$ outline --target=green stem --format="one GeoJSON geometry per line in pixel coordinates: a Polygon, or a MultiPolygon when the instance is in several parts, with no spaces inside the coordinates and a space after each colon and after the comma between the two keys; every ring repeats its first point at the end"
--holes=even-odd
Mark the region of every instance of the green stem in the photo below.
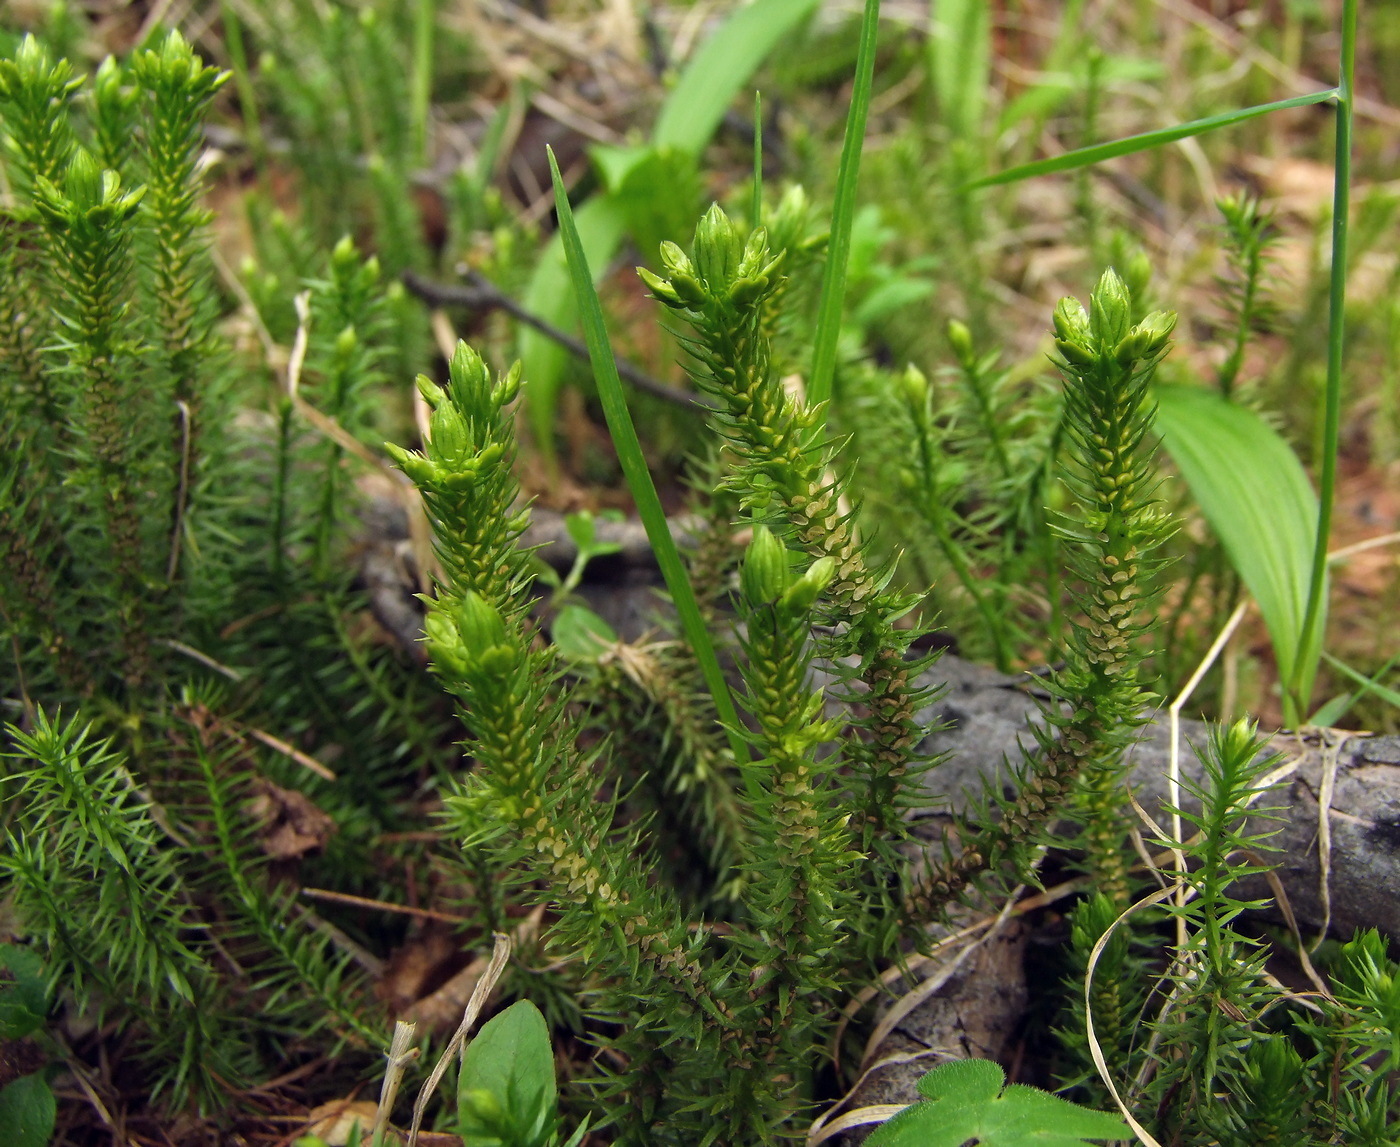
{"type": "Polygon", "coordinates": [[[433,36],[436,12],[434,0],[418,0],[414,10],[413,69],[411,77],[411,106],[414,137],[414,153],[418,162],[426,165],[428,158],[428,131],[433,65],[433,36]]]}
{"type": "Polygon", "coordinates": [[[763,183],[763,158],[761,93],[756,90],[754,97],[754,134],[753,157],[753,178],[751,212],[751,227],[755,229],[762,225],[763,183]]]}
{"type": "Polygon", "coordinates": [[[962,553],[949,532],[942,503],[936,488],[935,466],[928,428],[919,417],[918,437],[925,498],[924,518],[934,531],[936,541],[958,580],[971,597],[993,643],[998,667],[1002,672],[1009,672],[1011,663],[1011,651],[1002,622],[987,600],[962,553]]]}
{"type": "Polygon", "coordinates": [[[1300,653],[1284,695],[1286,723],[1296,728],[1307,707],[1313,629],[1318,625],[1322,609],[1335,490],[1340,427],[1350,195],[1353,106],[1357,13],[1357,0],[1344,0],[1339,87],[1335,95],[1336,131],[1326,390],[1317,529],[1307,603],[1302,627],[1300,653]]]}

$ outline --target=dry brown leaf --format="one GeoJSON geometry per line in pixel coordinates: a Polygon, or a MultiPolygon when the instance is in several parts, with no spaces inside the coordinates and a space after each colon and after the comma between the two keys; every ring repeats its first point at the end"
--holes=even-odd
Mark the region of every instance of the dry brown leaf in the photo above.
{"type": "Polygon", "coordinates": [[[331,1147],[346,1147],[353,1129],[358,1127],[363,1138],[367,1136],[374,1123],[377,1110],[377,1104],[373,1101],[340,1099],[319,1105],[309,1113],[308,1119],[312,1121],[306,1132],[323,1140],[331,1147]]]}
{"type": "Polygon", "coordinates": [[[333,819],[299,791],[284,789],[261,777],[253,786],[255,794],[247,806],[248,813],[259,825],[258,835],[264,852],[273,859],[282,860],[297,859],[309,852],[324,848],[337,827],[333,819]]]}
{"type": "MultiPolygon", "coordinates": [[[[462,949],[462,941],[446,929],[430,926],[413,936],[392,952],[383,975],[376,985],[376,993],[388,1006],[391,1015],[408,1019],[421,1019],[410,1012],[418,1002],[452,979],[470,958],[462,949]]],[[[462,1011],[459,1006],[447,1026],[454,1026],[462,1011]]]]}

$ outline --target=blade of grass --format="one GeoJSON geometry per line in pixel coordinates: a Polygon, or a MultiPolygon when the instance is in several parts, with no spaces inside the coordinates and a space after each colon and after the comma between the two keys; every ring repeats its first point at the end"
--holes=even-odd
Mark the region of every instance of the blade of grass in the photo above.
{"type": "MultiPolygon", "coordinates": [[[[1304,624],[1318,503],[1303,468],[1286,442],[1255,413],[1203,388],[1160,386],[1156,391],[1158,406],[1156,425],[1167,450],[1248,589],[1258,603],[1273,643],[1281,681],[1300,680],[1310,690],[1320,651],[1321,616],[1304,624]]],[[[1285,691],[1285,719],[1295,728],[1305,715],[1285,691]]]]}
{"type": "Polygon", "coordinates": [[[1332,88],[1292,98],[1238,110],[1071,151],[1061,155],[1017,166],[972,182],[969,187],[973,189],[1011,183],[1042,175],[1075,169],[1209,132],[1276,111],[1318,104],[1339,97],[1340,88],[1332,88]]]}
{"type": "Polygon", "coordinates": [[[1369,693],[1373,693],[1394,707],[1400,708],[1400,693],[1379,684],[1380,679],[1386,676],[1400,659],[1400,654],[1393,656],[1370,678],[1365,677],[1357,671],[1324,651],[1321,657],[1361,687],[1358,692],[1338,698],[1319,709],[1310,720],[1310,724],[1329,726],[1342,718],[1359,699],[1369,693]]]}
{"type": "Polygon", "coordinates": [[[872,85],[880,0],[866,0],[861,25],[855,77],[840,161],[815,335],[811,373],[807,389],[808,403],[814,406],[826,401],[831,395],[850,247],[850,236],[855,210],[855,197],[872,85]]]}
{"type": "MultiPolygon", "coordinates": [[[[676,609],[681,628],[699,662],[737,763],[748,759],[733,701],[654,485],[633,425],[606,331],[602,310],[552,147],[548,151],[561,239],[581,318],[600,399],[618,459],[676,609]]],[[[744,773],[752,791],[758,782],[744,773]]]]}
{"type": "Polygon", "coordinates": [[[1359,686],[1362,694],[1373,692],[1383,700],[1400,709],[1400,693],[1379,684],[1377,679],[1392,667],[1396,659],[1392,658],[1374,678],[1368,678],[1330,654],[1323,653],[1323,658],[1359,686]]]}
{"type": "MultiPolygon", "coordinates": [[[[526,376],[531,382],[531,392],[527,398],[527,412],[536,447],[550,467],[555,463],[554,436],[555,410],[569,360],[569,352],[536,330],[525,328],[519,332],[518,345],[526,376]]],[[[558,328],[567,331],[577,330],[578,304],[570,286],[569,271],[558,232],[541,253],[522,301],[526,309],[558,328]]],[[[609,196],[591,198],[579,208],[576,224],[590,266],[603,273],[621,243],[625,229],[625,205],[609,196]]]]}
{"type": "MultiPolygon", "coordinates": [[[[1317,526],[1304,625],[1309,628],[1325,611],[1326,572],[1339,446],[1340,418],[1344,340],[1351,159],[1357,11],[1357,0],[1344,0],[1342,38],[1336,113],[1333,208],[1326,391],[1317,526]]],[[[1312,680],[1304,678],[1300,667],[1295,667],[1295,675],[1286,682],[1286,699],[1290,694],[1300,710],[1306,709],[1312,680]]]]}
{"type": "Polygon", "coordinates": [[[654,146],[675,148],[698,156],[708,143],[737,94],[770,52],[817,8],[817,0],[763,0],[739,9],[702,44],[687,64],[661,109],[652,137],[654,146]]]}

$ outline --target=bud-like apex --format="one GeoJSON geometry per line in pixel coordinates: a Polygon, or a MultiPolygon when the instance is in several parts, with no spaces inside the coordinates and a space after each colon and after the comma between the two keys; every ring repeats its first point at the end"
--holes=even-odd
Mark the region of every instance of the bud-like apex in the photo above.
{"type": "Polygon", "coordinates": [[[660,277],[646,268],[638,266],[635,271],[653,297],[664,305],[674,308],[679,308],[684,306],[678,293],[669,281],[660,277]]]}
{"type": "Polygon", "coordinates": [[[429,609],[424,621],[424,638],[431,660],[439,671],[451,677],[462,677],[468,669],[467,657],[458,631],[449,618],[437,609],[429,609]]]}
{"type": "Polygon", "coordinates": [[[718,204],[713,204],[696,227],[694,247],[694,263],[700,279],[711,292],[717,294],[727,287],[737,270],[743,254],[743,247],[736,227],[718,204]]]}
{"type": "Polygon", "coordinates": [[[1114,355],[1118,362],[1124,365],[1135,360],[1153,358],[1165,348],[1176,321],[1175,313],[1154,312],[1133,328],[1114,350],[1114,355]]]}
{"type": "Polygon", "coordinates": [[[120,93],[120,88],[124,78],[122,69],[115,57],[106,56],[95,73],[93,82],[95,98],[99,105],[112,103],[116,101],[120,93]]]}
{"type": "Polygon", "coordinates": [[[1056,348],[1071,365],[1088,365],[1094,361],[1089,317],[1078,299],[1071,297],[1061,298],[1054,311],[1052,321],[1056,337],[1055,342],[1056,348]]]}
{"type": "Polygon", "coordinates": [[[660,244],[660,256],[664,276],[655,276],[648,272],[641,273],[643,280],[661,302],[676,309],[698,309],[703,306],[706,296],[694,264],[678,245],[668,240],[660,244]]]}
{"type": "Polygon", "coordinates": [[[955,318],[947,320],[946,333],[948,341],[955,355],[964,367],[970,367],[974,361],[974,350],[971,333],[967,325],[955,318]]]}
{"type": "Polygon", "coordinates": [[[446,392],[428,377],[424,374],[418,374],[415,381],[418,391],[431,410],[436,410],[446,399],[446,392]]]}
{"type": "Polygon", "coordinates": [[[441,479],[441,474],[436,465],[420,454],[407,450],[393,443],[385,443],[385,448],[402,472],[417,486],[422,489],[438,485],[441,479]]]}
{"type": "Polygon", "coordinates": [[[903,373],[899,376],[898,384],[905,401],[916,411],[924,410],[928,401],[929,393],[929,384],[927,378],[919,368],[912,363],[907,365],[903,373]]]}
{"type": "Polygon", "coordinates": [[[752,540],[747,549],[740,575],[741,589],[746,602],[752,606],[772,603],[780,597],[789,584],[790,578],[787,550],[766,526],[755,526],[752,540]]]}
{"type": "Polygon", "coordinates": [[[342,360],[347,359],[354,353],[359,344],[359,337],[353,325],[347,325],[337,336],[335,344],[335,354],[342,360]]]}
{"type": "Polygon", "coordinates": [[[432,414],[430,420],[431,452],[446,468],[459,469],[472,453],[472,445],[468,428],[460,412],[451,403],[443,403],[432,414]]]}
{"type": "Polygon", "coordinates": [[[336,272],[349,273],[355,269],[359,262],[359,254],[352,239],[349,235],[345,235],[336,243],[331,255],[331,265],[336,272]]]}
{"type": "Polygon", "coordinates": [[[81,212],[86,213],[103,202],[105,189],[103,173],[94,157],[84,148],[78,146],[69,164],[64,181],[64,189],[74,208],[81,212]]]}
{"type": "Polygon", "coordinates": [[[450,363],[450,387],[455,401],[467,418],[481,417],[488,411],[491,395],[491,387],[488,369],[479,355],[463,341],[459,341],[450,363]]]}
{"type": "Polygon", "coordinates": [[[1090,327],[1100,349],[1108,349],[1116,347],[1128,333],[1131,323],[1132,304],[1130,294],[1126,285],[1117,272],[1110,268],[1104,271],[1090,298],[1090,327]]]}
{"type": "Polygon", "coordinates": [[[469,657],[478,658],[489,649],[507,643],[504,622],[499,612],[477,593],[469,590],[464,595],[456,612],[456,625],[469,657]]]}
{"type": "Polygon", "coordinates": [[[515,400],[518,395],[522,385],[523,373],[523,363],[519,360],[515,360],[511,365],[504,376],[499,379],[495,393],[495,399],[501,407],[505,407],[515,400]]]}
{"type": "Polygon", "coordinates": [[[817,559],[799,579],[783,595],[782,604],[789,609],[804,613],[811,609],[818,597],[834,580],[837,570],[835,560],[827,555],[817,559]]]}

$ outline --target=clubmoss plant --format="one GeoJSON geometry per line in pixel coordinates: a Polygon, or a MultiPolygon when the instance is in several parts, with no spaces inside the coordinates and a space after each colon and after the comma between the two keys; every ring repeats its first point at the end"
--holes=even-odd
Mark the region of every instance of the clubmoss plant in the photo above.
{"type": "MultiPolygon", "coordinates": [[[[1117,787],[1121,751],[1142,719],[1136,645],[1166,518],[1155,505],[1144,439],[1151,418],[1145,387],[1166,348],[1173,319],[1158,313],[1132,325],[1127,288],[1109,271],[1093,294],[1091,314],[1069,300],[1056,311],[1058,358],[1066,377],[1067,424],[1079,466],[1071,475],[1083,514],[1057,526],[1078,551],[1079,620],[1068,668],[1051,682],[1067,711],[1050,710],[1051,728],[999,823],[985,826],[964,851],[900,896],[902,809],[921,801],[917,674],[925,662],[907,655],[916,630],[895,626],[917,599],[888,589],[889,566],[873,564],[856,532],[834,446],[817,411],[784,388],[773,370],[769,299],[782,290],[781,262],[761,229],[746,235],[716,207],[697,226],[693,253],[663,244],[661,274],[641,272],[652,293],[686,324],[694,377],[715,403],[714,425],[731,460],[721,486],[753,523],[737,592],[743,745],[733,797],[744,846],[714,881],[731,889],[731,933],[722,941],[687,910],[674,882],[642,877],[635,856],[661,857],[615,814],[631,784],[626,751],[582,737],[587,724],[551,647],[539,643],[528,615],[529,566],[518,542],[527,522],[510,469],[515,450],[509,406],[521,388],[518,368],[494,380],[477,354],[459,345],[447,387],[418,381],[434,414],[422,453],[392,452],[425,495],[445,575],[426,624],[433,668],[460,702],[477,767],[449,801],[454,828],[500,872],[522,862],[561,916],[557,941],[584,953],[597,974],[599,1015],[622,1025],[601,1094],[623,1142],[772,1141],[797,1117],[810,1090],[812,1061],[842,985],[869,975],[982,872],[1023,860],[1057,813],[1078,808],[1094,874],[1114,899],[1127,894],[1117,787]],[[835,678],[826,691],[813,687],[817,654],[835,678]]],[[[597,664],[629,656],[604,626],[573,607],[555,623],[556,639],[597,664]]]]}
{"type": "Polygon", "coordinates": [[[1054,312],[1056,359],[1065,380],[1065,416],[1073,460],[1066,478],[1080,506],[1079,516],[1059,515],[1052,519],[1080,588],[1074,590],[1078,612],[1066,651],[1066,667],[1046,679],[1055,704],[1045,709],[1047,728],[1037,733],[1038,753],[1026,761],[1017,797],[1002,804],[1002,818],[965,842],[962,853],[931,869],[912,895],[916,906],[926,907],[960,890],[981,871],[1007,865],[1025,871],[1026,848],[1064,808],[1078,785],[1089,861],[1098,888],[1115,901],[1126,903],[1128,888],[1120,806],[1121,757],[1143,719],[1146,696],[1136,677],[1146,610],[1155,598],[1152,577],[1161,561],[1155,553],[1172,531],[1171,522],[1152,497],[1155,484],[1146,438],[1153,417],[1147,386],[1167,347],[1175,317],[1160,311],[1130,325],[1131,300],[1120,277],[1108,270],[1094,290],[1088,312],[1077,300],[1064,299],[1054,312]]]}
{"type": "MultiPolygon", "coordinates": [[[[259,382],[220,339],[209,271],[201,166],[204,115],[223,78],[174,33],[125,61],[102,64],[88,89],[31,37],[0,63],[0,115],[9,198],[0,216],[0,600],[4,636],[3,701],[15,723],[3,732],[4,894],[17,911],[11,924],[73,995],[76,1011],[122,1039],[109,1050],[155,1110],[225,1119],[239,1090],[271,1079],[300,1057],[378,1045],[380,1020],[339,945],[352,946],[279,885],[256,808],[295,805],[323,827],[329,882],[365,894],[372,840],[397,825],[405,759],[428,769],[443,753],[441,703],[409,664],[351,634],[346,616],[362,608],[339,540],[313,562],[318,512],[344,529],[346,474],[292,416],[265,437],[255,416],[234,427],[229,408],[235,382],[255,401],[259,382]],[[319,478],[336,492],[329,510],[297,495],[319,478]],[[337,742],[339,779],[309,751],[337,742]]],[[[317,328],[305,361],[307,391],[363,436],[383,338],[375,322],[384,297],[375,269],[347,244],[310,289],[317,328]]]]}
{"type": "MultiPolygon", "coordinates": [[[[905,656],[918,630],[895,627],[917,599],[887,588],[893,569],[887,564],[872,564],[856,532],[846,481],[834,467],[835,444],[825,430],[821,410],[788,393],[773,366],[768,314],[783,287],[782,252],[773,253],[762,228],[746,234],[716,205],[696,227],[693,258],[674,243],[662,244],[661,273],[638,271],[654,296],[687,324],[696,383],[716,402],[713,427],[734,454],[735,466],[728,483],[758,520],[771,519],[810,557],[832,562],[832,579],[819,615],[838,635],[824,649],[848,683],[848,698],[857,690],[867,715],[855,720],[863,735],[848,744],[860,794],[853,830],[856,849],[891,863],[906,827],[898,813],[901,795],[913,785],[921,768],[914,715],[925,695],[912,683],[925,662],[905,656]],[[854,669],[842,662],[853,657],[854,669]]],[[[888,921],[898,914],[893,903],[878,910],[888,921]]]]}

